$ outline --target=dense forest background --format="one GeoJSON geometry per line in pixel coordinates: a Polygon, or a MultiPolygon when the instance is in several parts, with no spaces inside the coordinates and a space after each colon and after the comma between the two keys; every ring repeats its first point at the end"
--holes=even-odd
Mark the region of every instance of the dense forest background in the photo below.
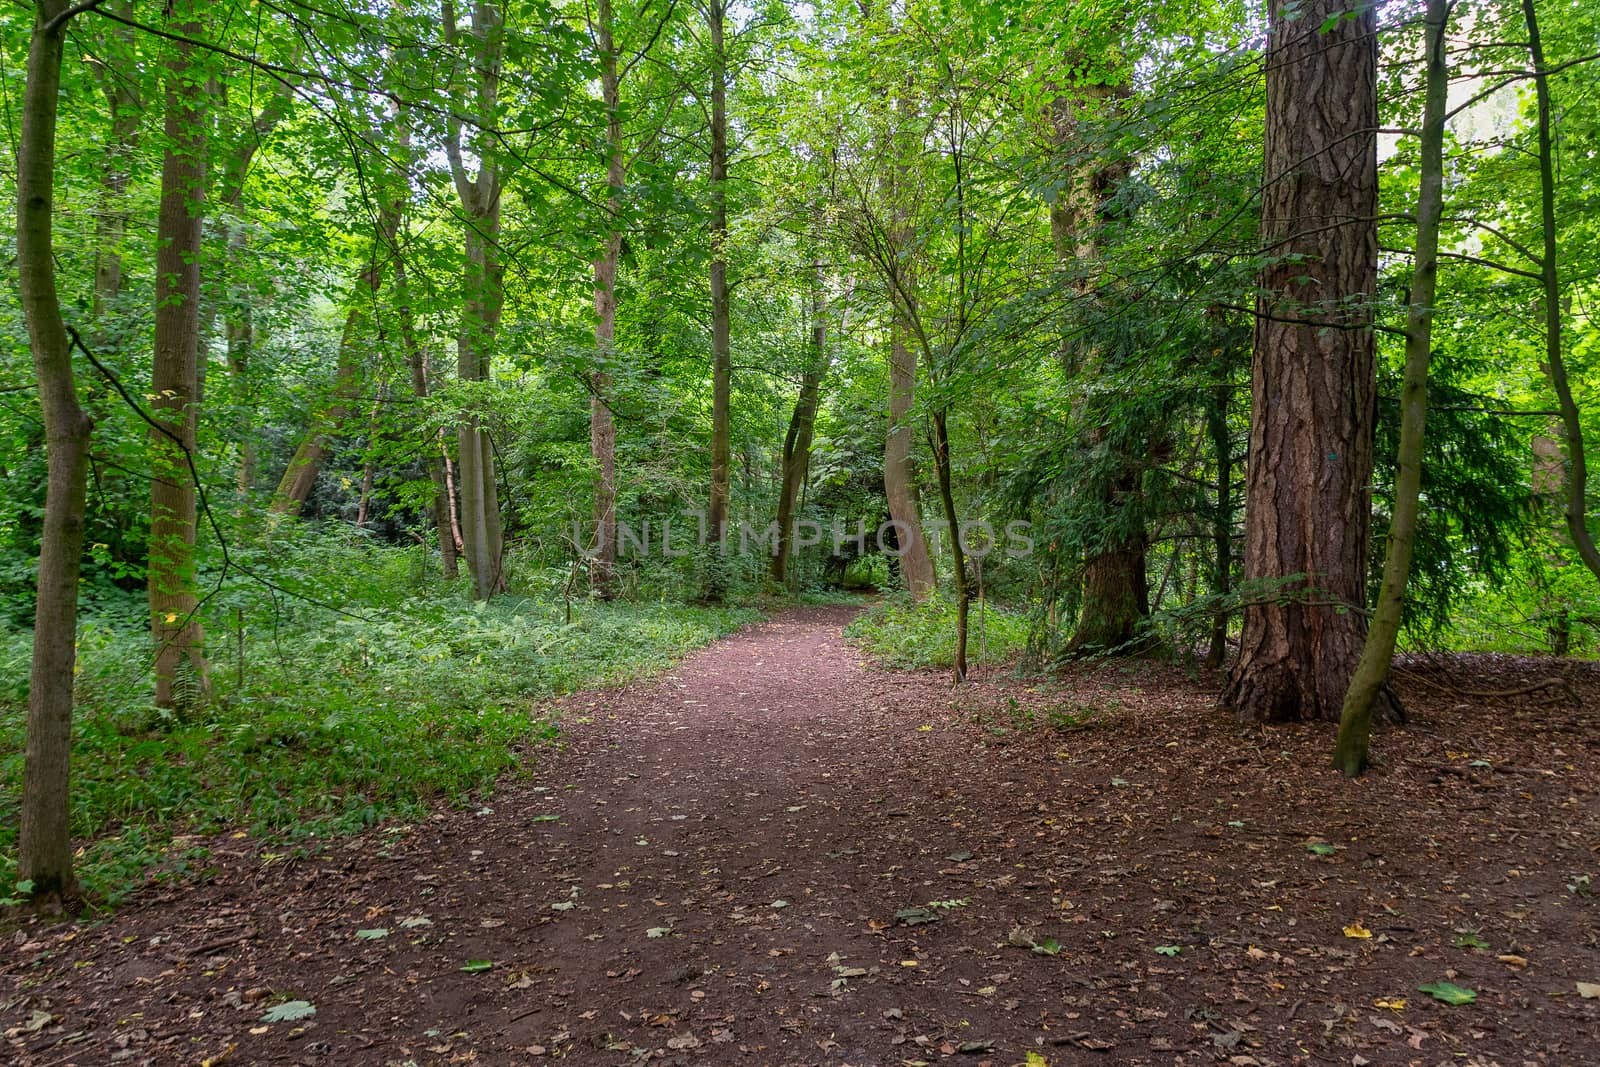
{"type": "MultiPolygon", "coordinates": [[[[1246,568],[1251,424],[1299,411],[1293,392],[1252,394],[1252,352],[1264,343],[1263,279],[1300,269],[1263,230],[1271,78],[1297,59],[1268,46],[1269,11],[1236,3],[807,3],[656,0],[358,3],[44,2],[1,10],[7,194],[23,204],[0,326],[0,893],[16,882],[27,699],[41,700],[34,628],[41,552],[51,545],[48,408],[73,398],[86,420],[82,552],[75,618],[72,827],[90,888],[112,894],[167,851],[172,832],[234,825],[299,835],[355,826],[490,779],[552,728],[527,720],[527,698],[635,674],[748,620],[756,603],[877,589],[886,599],[857,626],[866,644],[907,664],[1044,671],[1079,656],[1154,656],[1224,667],[1251,605],[1283,602],[1302,573],[1257,574],[1246,568]],[[45,388],[27,318],[44,274],[29,271],[27,130],[39,138],[37,80],[51,46],[61,59],[47,248],[70,367],[66,392],[45,388]]],[[[1594,656],[1600,635],[1600,580],[1583,565],[1571,520],[1593,510],[1573,448],[1600,433],[1593,304],[1599,268],[1600,9],[1479,1],[1443,11],[1442,205],[1420,501],[1400,647],[1594,656]]],[[[1349,417],[1372,457],[1357,561],[1366,590],[1328,608],[1360,618],[1377,601],[1394,498],[1426,142],[1422,7],[1302,3],[1270,14],[1315,47],[1376,39],[1373,207],[1376,279],[1343,329],[1375,339],[1375,393],[1349,417]]]]}

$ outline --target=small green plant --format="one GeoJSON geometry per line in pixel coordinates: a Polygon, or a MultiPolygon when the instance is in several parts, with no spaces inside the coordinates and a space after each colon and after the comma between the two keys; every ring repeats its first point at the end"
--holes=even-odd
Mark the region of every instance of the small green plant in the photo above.
{"type": "MultiPolygon", "coordinates": [[[[878,660],[891,667],[920,668],[952,665],[954,658],[956,627],[956,604],[937,595],[917,604],[908,597],[894,597],[863,613],[846,628],[845,635],[878,660]]],[[[981,613],[974,603],[969,619],[968,665],[976,665],[981,655],[989,663],[1006,662],[1021,653],[1027,641],[1028,623],[1026,616],[989,603],[981,613]]]]}

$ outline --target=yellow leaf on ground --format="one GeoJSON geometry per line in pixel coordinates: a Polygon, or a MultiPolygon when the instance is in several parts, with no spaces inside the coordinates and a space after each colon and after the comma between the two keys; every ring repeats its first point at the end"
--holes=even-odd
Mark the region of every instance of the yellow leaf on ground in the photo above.
{"type": "Polygon", "coordinates": [[[1396,1011],[1400,1011],[1405,1009],[1407,1003],[1406,998],[1381,998],[1375,999],[1373,1003],[1375,1007],[1388,1009],[1396,1011]]]}
{"type": "Polygon", "coordinates": [[[1358,939],[1369,939],[1373,936],[1372,931],[1363,926],[1359,921],[1343,928],[1343,932],[1346,937],[1358,939]]]}

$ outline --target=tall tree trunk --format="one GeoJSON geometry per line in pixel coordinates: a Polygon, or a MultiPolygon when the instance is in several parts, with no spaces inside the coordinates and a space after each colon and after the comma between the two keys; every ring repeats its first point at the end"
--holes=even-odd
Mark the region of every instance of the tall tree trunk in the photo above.
{"type": "MultiPolygon", "coordinates": [[[[480,128],[474,145],[478,161],[478,175],[469,179],[463,161],[461,120],[452,114],[445,149],[465,219],[463,308],[458,336],[458,377],[464,381],[488,381],[491,377],[491,360],[503,306],[503,269],[500,258],[501,187],[498,146],[488,133],[497,105],[504,41],[503,12],[492,0],[477,0],[473,7],[470,33],[475,47],[471,65],[476,79],[476,111],[480,128]]],[[[462,417],[457,433],[463,551],[472,580],[474,599],[486,600],[505,588],[502,532],[493,446],[481,415],[475,411],[462,417]]],[[[448,43],[454,46],[459,38],[453,0],[443,0],[444,29],[448,43]]]]}
{"type": "Polygon", "coordinates": [[[932,413],[933,447],[940,496],[950,540],[957,599],[957,622],[952,674],[954,683],[964,682],[967,676],[966,652],[968,643],[971,590],[968,580],[964,548],[960,534],[960,525],[952,489],[952,466],[946,411],[942,408],[932,413]]]}
{"type": "Polygon", "coordinates": [[[1353,14],[1344,0],[1310,0],[1290,16],[1272,7],[1269,33],[1262,236],[1270,260],[1261,277],[1252,374],[1252,422],[1247,466],[1245,580],[1261,588],[1260,599],[1244,609],[1241,649],[1221,701],[1244,721],[1336,720],[1363,645],[1376,389],[1371,310],[1376,284],[1376,14],[1371,6],[1353,14]]]}
{"type": "Polygon", "coordinates": [[[589,572],[591,591],[604,600],[613,596],[617,545],[615,423],[610,405],[612,378],[610,367],[615,358],[616,286],[622,243],[619,218],[625,177],[620,108],[620,83],[611,0],[598,0],[594,30],[600,62],[602,99],[606,114],[607,192],[606,212],[608,227],[600,256],[594,262],[595,349],[599,368],[591,375],[590,448],[598,473],[593,506],[594,525],[591,564],[589,572]]]}
{"type": "Polygon", "coordinates": [[[351,416],[353,403],[359,398],[367,369],[368,335],[373,325],[386,264],[396,244],[403,200],[396,199],[383,203],[367,261],[352,290],[338,350],[332,394],[328,402],[313,415],[305,435],[286,468],[273,495],[269,511],[276,515],[297,515],[311,494],[321,469],[331,452],[332,440],[351,416]]]}
{"type": "Polygon", "coordinates": [[[1445,36],[1450,0],[1427,0],[1424,19],[1426,38],[1425,106],[1422,125],[1414,264],[1407,324],[1393,511],[1379,596],[1358,665],[1343,703],[1334,764],[1347,777],[1358,777],[1368,766],[1371,722],[1388,682],[1400,627],[1419,511],[1432,324],[1435,312],[1439,236],[1444,180],[1443,150],[1449,77],[1445,36]]]}
{"type": "Polygon", "coordinates": [[[897,156],[890,184],[892,218],[889,239],[894,262],[891,269],[898,272],[891,285],[891,313],[888,360],[889,368],[888,422],[885,440],[884,473],[886,505],[897,536],[899,568],[912,598],[921,602],[937,589],[937,576],[923,527],[913,454],[912,414],[914,410],[918,370],[918,348],[912,341],[916,294],[915,281],[905,257],[911,239],[910,218],[913,191],[910,162],[917,148],[907,140],[914,108],[909,92],[901,92],[894,106],[899,125],[890,145],[897,156]]]}
{"type": "MultiPolygon", "coordinates": [[[[227,139],[231,146],[224,156],[215,203],[222,220],[223,269],[227,275],[224,284],[231,294],[225,302],[224,327],[229,374],[244,400],[236,405],[242,414],[236,487],[242,496],[255,491],[258,477],[259,455],[256,439],[256,411],[250,395],[251,362],[259,340],[251,288],[237,282],[237,275],[248,254],[247,229],[230,217],[242,198],[252,162],[269,135],[293,112],[294,91],[290,83],[277,81],[268,99],[246,128],[231,131],[227,139]]],[[[225,85],[220,97],[226,99],[225,85]]]]}
{"type": "Polygon", "coordinates": [[[780,586],[786,582],[792,550],[796,507],[807,476],[816,417],[820,401],[820,389],[830,361],[827,338],[823,263],[817,262],[812,271],[810,309],[811,324],[809,350],[798,397],[790,420],[783,447],[781,484],[777,512],[777,550],[771,559],[770,574],[771,581],[780,586]]]}
{"type": "Polygon", "coordinates": [[[1544,369],[1558,403],[1567,452],[1566,503],[1565,512],[1569,537],[1586,567],[1600,581],[1600,553],[1586,520],[1587,469],[1581,417],[1570,386],[1562,350],[1562,302],[1559,270],[1552,123],[1548,70],[1540,34],[1534,0],[1522,0],[1529,50],[1535,71],[1542,236],[1542,280],[1546,339],[1544,369]]]}
{"type": "Polygon", "coordinates": [[[78,403],[69,339],[62,319],[54,271],[53,231],[53,192],[57,115],[68,0],[38,0],[28,55],[17,163],[17,267],[21,301],[26,320],[45,429],[47,457],[46,503],[40,550],[18,845],[18,881],[31,881],[34,903],[53,910],[77,891],[72,866],[69,790],[74,678],[76,671],[76,616],[85,520],[87,472],[91,422],[78,403]]]}
{"type": "MultiPolygon", "coordinates": [[[[1119,468],[1116,476],[1096,480],[1102,512],[1115,527],[1115,533],[1085,556],[1081,582],[1080,612],[1068,653],[1133,651],[1139,628],[1150,611],[1141,479],[1142,458],[1117,448],[1112,456],[1119,468]]],[[[1078,300],[1092,309],[1098,303],[1090,287],[1091,264],[1100,257],[1101,229],[1113,216],[1107,204],[1131,167],[1124,159],[1105,160],[1105,153],[1083,143],[1078,150],[1083,160],[1073,167],[1067,188],[1050,209],[1051,238],[1059,265],[1076,264],[1078,300]]],[[[1053,107],[1054,139],[1059,149],[1083,139],[1083,111],[1095,116],[1128,94],[1125,85],[1078,84],[1058,98],[1053,107]]],[[[1106,354],[1072,344],[1064,337],[1061,344],[1062,365],[1067,374],[1096,373],[1095,366],[1106,354]]],[[[1101,407],[1116,400],[1093,397],[1084,405],[1088,418],[1109,418],[1101,407]]],[[[1107,448],[1105,428],[1091,431],[1096,449],[1107,448]]]]}
{"type": "MultiPolygon", "coordinates": [[[[101,205],[95,221],[95,276],[92,314],[96,324],[103,324],[105,316],[122,292],[124,273],[122,249],[129,218],[126,201],[130,175],[130,162],[137,150],[141,124],[141,101],[128,80],[105,63],[94,67],[112,119],[106,146],[106,168],[101,177],[101,205]]],[[[131,51],[134,31],[131,26],[109,23],[107,33],[115,48],[131,51]]],[[[124,19],[131,16],[131,0],[122,0],[109,6],[124,19]]],[[[104,346],[108,340],[103,331],[97,331],[99,343],[104,346]]]]}
{"type": "MultiPolygon", "coordinates": [[[[1232,493],[1233,470],[1232,437],[1227,420],[1232,399],[1231,342],[1224,337],[1219,348],[1221,356],[1217,382],[1214,386],[1205,417],[1215,463],[1215,500],[1212,519],[1213,559],[1211,594],[1219,600],[1227,596],[1231,589],[1232,541],[1235,508],[1232,493]]],[[[1226,658],[1228,614],[1219,603],[1213,617],[1208,650],[1205,659],[1206,665],[1214,669],[1222,666],[1226,658]]]]}
{"type": "Polygon", "coordinates": [[[886,504],[898,538],[900,568],[913,599],[921,601],[936,589],[936,576],[922,525],[916,490],[912,450],[913,436],[911,414],[914,408],[918,358],[916,348],[908,343],[909,328],[896,302],[891,331],[889,358],[889,415],[884,456],[884,477],[886,504]]]}
{"type": "MultiPolygon", "coordinates": [[[[163,163],[157,237],[154,343],[152,370],[152,414],[157,423],[149,435],[152,476],[147,589],[155,651],[156,706],[185,710],[202,702],[209,684],[193,570],[197,528],[196,491],[190,462],[196,447],[198,400],[200,253],[206,185],[206,91],[193,72],[193,45],[181,40],[171,43],[165,78],[165,132],[167,145],[163,163]]],[[[198,0],[174,0],[169,6],[171,26],[182,39],[199,36],[201,7],[198,0]]]]}
{"type": "MultiPolygon", "coordinates": [[[[728,230],[726,195],[727,167],[726,60],[724,38],[726,0],[708,0],[708,18],[712,52],[710,180],[711,184],[710,267],[713,385],[711,464],[711,485],[708,512],[709,538],[719,553],[726,539],[730,489],[731,412],[730,408],[731,366],[730,309],[726,262],[728,230]]],[[[719,560],[712,565],[709,593],[715,599],[723,594],[723,570],[719,560]]]]}
{"type": "MultiPolygon", "coordinates": [[[[445,466],[447,460],[442,432],[425,433],[421,442],[426,465],[435,491],[430,513],[438,535],[443,579],[453,582],[458,576],[453,494],[445,466]]],[[[424,402],[430,395],[427,355],[417,335],[403,250],[397,239],[394,247],[396,308],[399,327],[415,396],[419,402],[424,402]]]]}
{"type": "Polygon", "coordinates": [[[259,458],[254,436],[254,407],[248,397],[251,362],[256,344],[254,316],[249,309],[231,311],[225,320],[225,335],[229,372],[237,388],[245,392],[245,401],[240,405],[245,413],[245,424],[240,427],[241,435],[236,487],[241,496],[251,494],[257,485],[259,458]]]}
{"type": "MultiPolygon", "coordinates": [[[[461,523],[465,557],[473,582],[475,599],[486,600],[504,589],[501,532],[494,456],[489,434],[479,413],[465,415],[456,433],[460,473],[461,523]]],[[[464,290],[468,293],[458,337],[458,377],[464,381],[488,381],[491,375],[490,356],[501,309],[500,270],[497,254],[490,242],[498,242],[499,220],[498,189],[492,209],[469,220],[464,290]]]]}
{"type": "MultiPolygon", "coordinates": [[[[1082,595],[1077,625],[1067,647],[1068,653],[1129,652],[1138,635],[1139,627],[1150,611],[1146,548],[1141,523],[1138,536],[1121,537],[1108,549],[1091,554],[1085,562],[1081,581],[1082,595]]],[[[1130,507],[1128,499],[1139,495],[1137,474],[1118,479],[1105,502],[1108,508],[1130,507]]]]}

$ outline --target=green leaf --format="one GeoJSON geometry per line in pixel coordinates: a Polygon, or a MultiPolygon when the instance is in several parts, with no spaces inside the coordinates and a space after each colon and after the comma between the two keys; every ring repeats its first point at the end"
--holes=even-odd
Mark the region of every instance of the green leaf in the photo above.
{"type": "Polygon", "coordinates": [[[1427,993],[1435,999],[1447,1004],[1456,1006],[1472,1004],[1477,998],[1477,993],[1473,990],[1460,986],[1448,981],[1439,981],[1417,987],[1419,991],[1427,993]]]}
{"type": "Polygon", "coordinates": [[[466,964],[461,967],[461,971],[469,973],[482,973],[490,970],[494,965],[492,961],[488,960],[469,960],[466,964]]]}
{"type": "Polygon", "coordinates": [[[671,932],[671,927],[655,927],[647,929],[646,934],[647,938],[654,939],[662,938],[671,932]]]}
{"type": "Polygon", "coordinates": [[[927,907],[917,906],[901,909],[895,913],[895,919],[907,926],[913,926],[933,923],[938,921],[938,916],[927,907]]]}
{"type": "Polygon", "coordinates": [[[1480,949],[1487,950],[1491,945],[1475,933],[1467,933],[1456,937],[1453,943],[1458,947],[1469,949],[1480,949]]]}
{"type": "Polygon", "coordinates": [[[261,1021],[265,1023],[291,1022],[313,1017],[316,1013],[316,1007],[311,1003],[304,1000],[290,1000],[279,1004],[271,1008],[262,1016],[261,1021]]]}
{"type": "Polygon", "coordinates": [[[385,938],[389,935],[390,930],[386,928],[369,928],[365,929],[358,929],[355,935],[358,939],[369,940],[375,940],[385,938]]]}
{"type": "Polygon", "coordinates": [[[1059,955],[1063,947],[1059,941],[1052,937],[1047,937],[1031,945],[1031,951],[1035,954],[1053,957],[1059,955]]]}
{"type": "Polygon", "coordinates": [[[1177,957],[1181,952],[1183,947],[1175,945],[1163,945],[1154,947],[1154,951],[1158,954],[1169,957],[1177,957]]]}
{"type": "Polygon", "coordinates": [[[1339,851],[1338,846],[1322,842],[1313,842],[1306,846],[1309,851],[1318,856],[1329,856],[1333,855],[1339,851]]]}
{"type": "Polygon", "coordinates": [[[529,822],[537,823],[558,821],[561,816],[554,814],[541,814],[532,818],[529,822]]]}

